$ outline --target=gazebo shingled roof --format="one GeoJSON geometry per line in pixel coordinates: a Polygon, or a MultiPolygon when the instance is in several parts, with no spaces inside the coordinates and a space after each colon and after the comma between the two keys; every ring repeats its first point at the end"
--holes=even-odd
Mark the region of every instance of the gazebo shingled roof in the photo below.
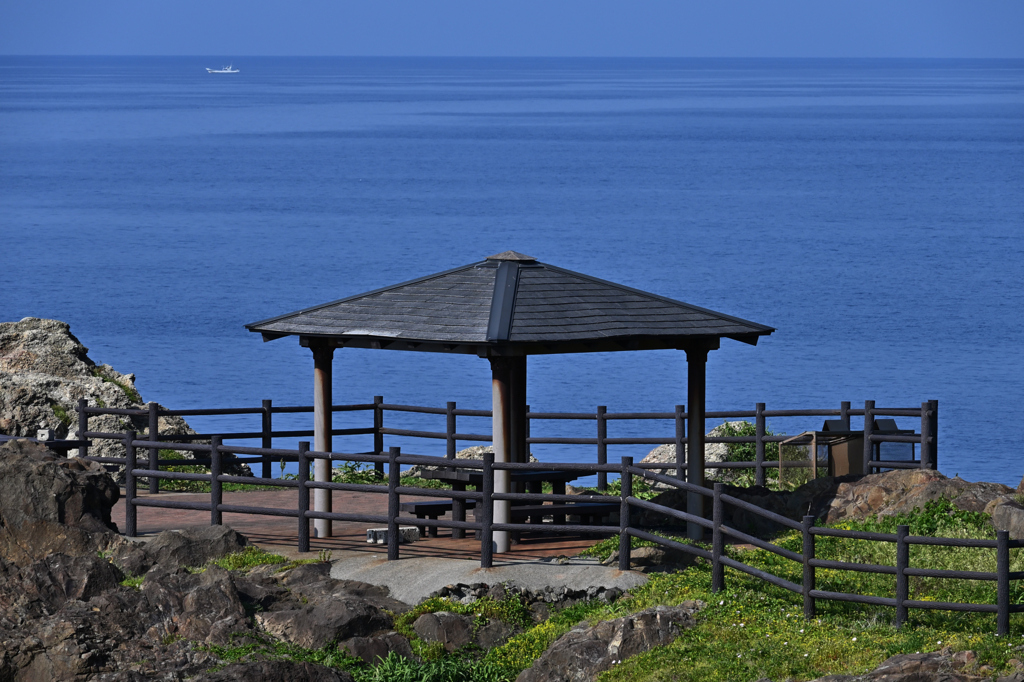
{"type": "MultiPolygon", "coordinates": [[[[759,337],[773,333],[770,327],[543,263],[510,250],[469,265],[246,325],[250,331],[261,333],[265,341],[292,335],[314,352],[314,450],[331,451],[332,362],[335,349],[348,347],[474,354],[489,359],[492,373],[492,437],[496,462],[527,462],[527,356],[534,354],[677,349],[687,353],[687,453],[704,453],[706,359],[724,337],[755,345],[759,337]]],[[[703,485],[704,462],[702,457],[686,457],[686,480],[703,485]]],[[[331,490],[317,488],[313,490],[315,511],[331,512],[331,490]]],[[[315,481],[331,481],[330,460],[316,459],[315,481]]],[[[494,522],[508,522],[509,501],[494,501],[494,522]]],[[[696,515],[702,514],[703,497],[689,493],[687,511],[696,515]]],[[[495,492],[508,492],[508,471],[495,471],[495,492]]],[[[495,532],[496,552],[508,551],[507,532],[495,532]]],[[[316,532],[321,537],[331,534],[331,522],[316,518],[316,532]]],[[[704,532],[698,524],[690,523],[688,536],[700,540],[704,532]]]]}
{"type": "Polygon", "coordinates": [[[681,348],[701,338],[731,338],[751,344],[774,330],[770,327],[550,265],[510,250],[476,263],[247,325],[248,330],[261,333],[266,341],[288,335],[333,339],[337,346],[462,353],[489,355],[497,345],[514,354],[534,354],[681,348]]]}

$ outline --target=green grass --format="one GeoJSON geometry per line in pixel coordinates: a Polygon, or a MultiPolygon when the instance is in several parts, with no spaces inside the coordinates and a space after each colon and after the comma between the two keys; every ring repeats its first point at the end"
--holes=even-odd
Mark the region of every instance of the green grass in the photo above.
{"type": "MultiPolygon", "coordinates": [[[[210,483],[206,481],[159,479],[160,489],[164,491],[181,492],[210,493],[210,483]]],[[[227,492],[262,491],[281,490],[281,487],[255,484],[222,483],[222,491],[227,492]]],[[[182,464],[164,466],[160,469],[171,472],[209,474],[209,466],[199,465],[182,464]]],[[[179,460],[183,462],[189,461],[180,452],[170,449],[161,449],[158,456],[162,460],[179,460]]],[[[140,458],[143,464],[147,460],[140,458]]]]}
{"type": "Polygon", "coordinates": [[[58,403],[51,403],[50,408],[59,421],[65,426],[69,426],[73,423],[72,418],[65,409],[65,408],[58,403]]]}

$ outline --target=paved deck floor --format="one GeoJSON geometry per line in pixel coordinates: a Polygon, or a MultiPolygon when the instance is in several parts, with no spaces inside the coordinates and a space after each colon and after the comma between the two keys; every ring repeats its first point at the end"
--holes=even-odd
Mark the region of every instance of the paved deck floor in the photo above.
{"type": "MultiPolygon", "coordinates": [[[[223,513],[223,523],[243,534],[253,543],[267,550],[291,556],[297,556],[297,519],[286,517],[223,513]]],[[[560,555],[573,556],[598,541],[592,537],[528,534],[509,553],[494,556],[495,564],[529,561],[560,555]]],[[[311,538],[310,545],[312,555],[328,549],[336,559],[354,552],[385,555],[387,546],[367,544],[366,529],[380,524],[335,521],[333,536],[328,538],[311,538]]],[[[479,561],[480,543],[476,538],[453,539],[450,530],[441,528],[438,537],[428,538],[400,546],[400,557],[433,557],[479,561]]],[[[210,524],[210,513],[206,511],[143,507],[138,507],[138,533],[140,537],[152,536],[164,530],[210,524]]],[[[224,492],[224,504],[274,508],[291,510],[296,508],[296,492],[292,490],[276,491],[224,492]]],[[[334,491],[333,508],[336,512],[385,515],[387,510],[387,497],[381,494],[334,491]]],[[[139,497],[195,502],[209,502],[209,493],[161,493],[155,496],[143,492],[139,497]]],[[[125,503],[123,497],[112,510],[112,519],[123,530],[125,522],[125,503]]]]}

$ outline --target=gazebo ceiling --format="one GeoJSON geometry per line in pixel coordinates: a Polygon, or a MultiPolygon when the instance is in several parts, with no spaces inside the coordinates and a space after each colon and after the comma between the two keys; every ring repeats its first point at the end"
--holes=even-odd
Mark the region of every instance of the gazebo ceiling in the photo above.
{"type": "Polygon", "coordinates": [[[550,265],[511,250],[472,264],[246,325],[248,330],[261,333],[265,341],[296,334],[306,346],[312,339],[329,340],[332,346],[459,353],[493,356],[656,349],[684,349],[697,346],[716,347],[723,336],[756,346],[759,337],[773,333],[770,327],[550,265]]]}

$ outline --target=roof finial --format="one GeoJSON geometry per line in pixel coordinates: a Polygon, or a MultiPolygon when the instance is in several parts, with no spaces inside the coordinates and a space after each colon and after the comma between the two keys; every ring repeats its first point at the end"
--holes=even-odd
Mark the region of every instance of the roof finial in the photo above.
{"type": "Polygon", "coordinates": [[[512,250],[508,250],[501,253],[486,257],[486,260],[495,261],[507,261],[530,262],[535,262],[536,258],[512,250]]]}

